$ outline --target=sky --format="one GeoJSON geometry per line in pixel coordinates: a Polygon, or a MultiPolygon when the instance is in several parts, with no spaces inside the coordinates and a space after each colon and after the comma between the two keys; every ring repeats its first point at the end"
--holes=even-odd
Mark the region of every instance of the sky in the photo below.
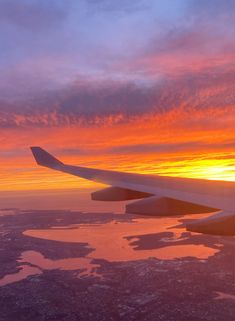
{"type": "Polygon", "coordinates": [[[37,167],[30,153],[29,146],[41,146],[68,163],[91,167],[124,171],[188,177],[235,180],[235,53],[234,36],[235,2],[231,0],[121,0],[117,1],[105,0],[0,0],[0,174],[1,180],[0,191],[78,188],[91,188],[93,183],[64,174],[37,167]]]}

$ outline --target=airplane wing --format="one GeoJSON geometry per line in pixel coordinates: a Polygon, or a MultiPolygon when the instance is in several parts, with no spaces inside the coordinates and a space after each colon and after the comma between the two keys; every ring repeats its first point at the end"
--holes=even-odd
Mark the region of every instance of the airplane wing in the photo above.
{"type": "Polygon", "coordinates": [[[206,218],[197,220],[186,224],[186,228],[191,231],[220,235],[230,233],[229,235],[235,235],[235,182],[216,181],[201,179],[178,178],[158,175],[149,175],[121,172],[83,167],[64,164],[46,151],[39,147],[31,147],[32,152],[38,165],[44,166],[59,171],[111,186],[91,194],[93,200],[113,201],[141,199],[126,205],[126,212],[129,213],[145,215],[177,215],[186,214],[209,213],[217,212],[216,214],[206,218]],[[228,222],[230,227],[229,233],[226,228],[228,222]]]}

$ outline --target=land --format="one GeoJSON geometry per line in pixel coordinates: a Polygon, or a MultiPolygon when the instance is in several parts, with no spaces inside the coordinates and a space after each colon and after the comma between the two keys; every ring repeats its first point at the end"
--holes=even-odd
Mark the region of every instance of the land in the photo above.
{"type": "MultiPolygon", "coordinates": [[[[197,234],[190,238],[182,238],[181,244],[203,244],[219,250],[215,255],[203,260],[191,256],[173,260],[161,260],[153,257],[143,260],[111,262],[101,258],[92,261],[97,265],[98,275],[83,275],[75,270],[49,269],[41,270],[40,274],[32,275],[17,282],[10,283],[0,287],[0,321],[7,321],[51,321],[55,320],[64,321],[138,320],[149,321],[163,320],[168,321],[233,321],[235,314],[235,257],[234,253],[235,239],[231,237],[217,238],[213,236],[197,234]]],[[[0,279],[7,275],[19,272],[22,267],[19,258],[24,251],[38,251],[46,258],[52,260],[87,257],[94,250],[85,243],[70,243],[45,240],[26,236],[22,234],[27,229],[38,229],[61,228],[67,225],[76,224],[90,224],[107,223],[114,219],[118,222],[131,221],[132,216],[116,214],[84,213],[65,211],[22,211],[15,209],[8,216],[7,211],[0,219],[0,279]]],[[[132,240],[137,251],[164,246],[161,238],[170,236],[170,231],[158,233],[140,236],[132,240]]]]}

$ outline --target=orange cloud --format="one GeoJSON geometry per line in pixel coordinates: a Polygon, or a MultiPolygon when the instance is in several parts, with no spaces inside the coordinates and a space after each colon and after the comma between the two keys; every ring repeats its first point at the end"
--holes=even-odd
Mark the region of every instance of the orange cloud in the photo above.
{"type": "Polygon", "coordinates": [[[88,127],[81,126],[42,128],[13,128],[1,129],[1,148],[0,158],[1,190],[22,190],[90,187],[94,184],[75,177],[55,172],[36,166],[28,147],[32,145],[40,145],[54,153],[66,162],[86,166],[124,171],[130,171],[144,173],[158,173],[164,175],[176,175],[180,176],[230,179],[235,179],[233,165],[235,161],[234,144],[234,122],[235,118],[234,107],[229,107],[221,109],[208,108],[204,110],[186,110],[183,105],[162,114],[141,116],[137,117],[128,123],[113,125],[109,122],[103,125],[88,127]]]}

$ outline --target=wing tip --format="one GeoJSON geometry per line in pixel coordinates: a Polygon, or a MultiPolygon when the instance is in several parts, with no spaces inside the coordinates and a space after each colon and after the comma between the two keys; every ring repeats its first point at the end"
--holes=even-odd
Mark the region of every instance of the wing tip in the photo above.
{"type": "Polygon", "coordinates": [[[43,166],[51,168],[55,168],[59,166],[60,165],[65,165],[45,150],[38,146],[31,146],[30,148],[37,164],[41,166],[43,166]]]}

